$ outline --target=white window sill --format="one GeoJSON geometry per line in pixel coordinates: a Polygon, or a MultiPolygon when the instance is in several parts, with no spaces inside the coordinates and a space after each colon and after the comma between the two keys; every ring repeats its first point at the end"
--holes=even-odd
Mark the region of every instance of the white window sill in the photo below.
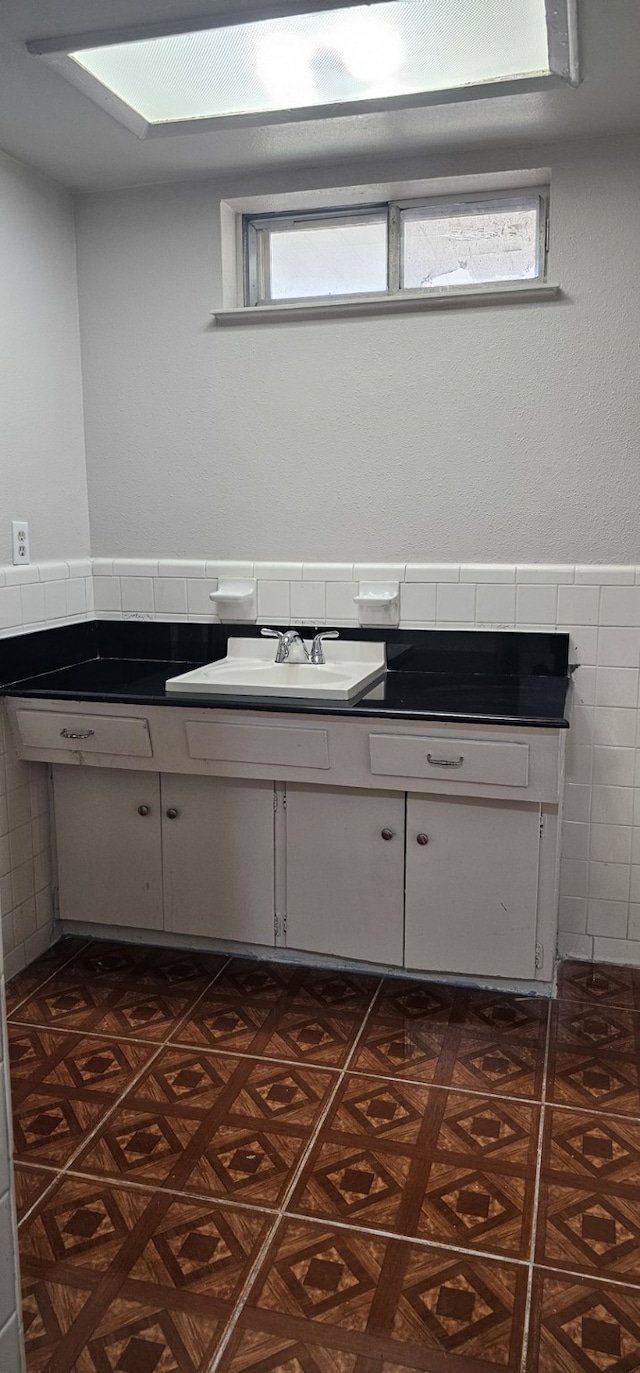
{"type": "Polygon", "coordinates": [[[212,316],[216,324],[224,326],[247,325],[328,318],[351,318],[363,316],[406,313],[483,305],[510,304],[558,299],[563,294],[559,285],[546,282],[521,282],[435,289],[429,292],[408,292],[395,296],[369,296],[232,308],[212,311],[212,316]]]}

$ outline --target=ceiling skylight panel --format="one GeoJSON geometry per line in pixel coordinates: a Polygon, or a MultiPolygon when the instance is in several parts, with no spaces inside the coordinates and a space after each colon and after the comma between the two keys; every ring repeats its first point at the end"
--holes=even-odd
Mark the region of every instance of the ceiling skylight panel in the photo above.
{"type": "Polygon", "coordinates": [[[68,51],[73,63],[151,125],[385,100],[550,75],[551,69],[545,0],[391,0],[381,3],[298,15],[68,51]]]}

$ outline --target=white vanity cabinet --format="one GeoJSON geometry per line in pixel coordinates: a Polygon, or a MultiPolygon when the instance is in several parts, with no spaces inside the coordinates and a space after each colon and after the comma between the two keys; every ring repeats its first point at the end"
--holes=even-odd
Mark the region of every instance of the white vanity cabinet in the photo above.
{"type": "Polygon", "coordinates": [[[93,704],[9,699],[8,709],[19,757],[53,763],[60,915],[67,928],[89,924],[163,931],[165,938],[283,949],[433,973],[549,982],[555,958],[565,730],[553,728],[391,719],[343,714],[304,714],[180,706],[132,708],[124,703],[93,704]]]}
{"type": "Polygon", "coordinates": [[[270,783],[216,778],[163,775],[161,779],[165,931],[259,944],[274,943],[274,790],[270,783]]]}
{"type": "Polygon", "coordinates": [[[160,777],[154,773],[139,773],[118,769],[70,768],[57,765],[54,770],[55,821],[60,911],[64,920],[149,929],[163,929],[162,848],[160,813],[160,777]]]}
{"type": "Polygon", "coordinates": [[[461,797],[433,797],[408,794],[407,803],[406,899],[405,916],[405,965],[409,968],[428,968],[474,975],[533,978],[536,970],[536,921],[541,818],[537,806],[461,797]]]}
{"type": "Polygon", "coordinates": [[[268,944],[274,940],[273,890],[274,886],[273,787],[261,782],[239,782],[215,778],[193,778],[111,769],[54,767],[54,785],[60,916],[65,920],[170,931],[219,939],[268,944]]]}
{"type": "Polygon", "coordinates": [[[286,867],[285,902],[287,947],[400,966],[403,961],[404,879],[404,794],[286,785],[286,867]]]}

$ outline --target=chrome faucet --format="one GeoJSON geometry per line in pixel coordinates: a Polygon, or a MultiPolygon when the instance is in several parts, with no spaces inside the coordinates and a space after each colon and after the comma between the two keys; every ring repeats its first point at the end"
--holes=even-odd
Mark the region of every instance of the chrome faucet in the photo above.
{"type": "Polygon", "coordinates": [[[283,632],[264,627],[261,630],[261,636],[274,638],[278,640],[275,663],[280,664],[287,662],[320,666],[325,664],[325,658],[322,643],[325,638],[338,638],[338,631],[324,631],[317,634],[314,638],[310,652],[306,647],[297,630],[291,629],[283,632]]]}

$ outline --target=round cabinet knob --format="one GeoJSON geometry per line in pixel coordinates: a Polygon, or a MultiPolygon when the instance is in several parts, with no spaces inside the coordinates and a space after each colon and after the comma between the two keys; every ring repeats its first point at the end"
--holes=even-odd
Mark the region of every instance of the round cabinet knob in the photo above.
{"type": "Polygon", "coordinates": [[[138,808],[138,814],[143,817],[145,817],[149,814],[149,810],[150,810],[149,806],[145,804],[141,804],[138,808]]]}
{"type": "Polygon", "coordinates": [[[177,818],[179,813],[177,809],[172,807],[167,809],[166,813],[167,819],[173,820],[177,818]]]}
{"type": "Polygon", "coordinates": [[[381,836],[383,840],[388,841],[392,840],[394,836],[394,831],[389,828],[383,828],[381,832],[381,836]]]}
{"type": "Polygon", "coordinates": [[[418,845],[423,846],[427,845],[429,841],[428,835],[425,833],[419,833],[417,836],[417,841],[418,845]]]}

